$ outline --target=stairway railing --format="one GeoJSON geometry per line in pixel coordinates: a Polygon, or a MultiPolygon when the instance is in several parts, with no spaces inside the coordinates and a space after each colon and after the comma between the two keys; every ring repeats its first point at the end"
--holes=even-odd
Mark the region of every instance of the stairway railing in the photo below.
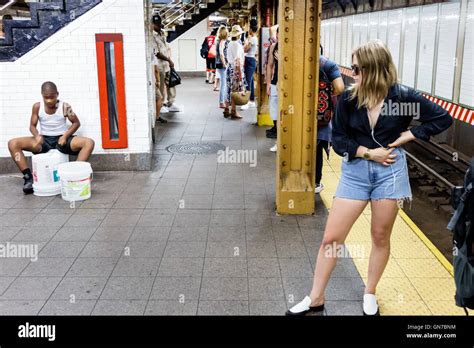
{"type": "Polygon", "coordinates": [[[180,1],[175,1],[177,2],[172,2],[158,9],[158,10],[156,13],[161,17],[165,16],[168,12],[172,10],[176,7],[183,5],[184,4],[180,1]]]}
{"type": "Polygon", "coordinates": [[[0,7],[0,13],[13,5],[18,1],[16,0],[10,0],[9,2],[4,5],[0,7]]]}
{"type": "Polygon", "coordinates": [[[177,21],[179,22],[185,19],[186,15],[192,11],[194,12],[194,11],[197,7],[198,9],[200,4],[204,3],[204,1],[202,0],[194,0],[192,5],[188,7],[188,8],[184,10],[174,18],[170,21],[165,24],[165,28],[168,28],[173,26],[177,21]]]}

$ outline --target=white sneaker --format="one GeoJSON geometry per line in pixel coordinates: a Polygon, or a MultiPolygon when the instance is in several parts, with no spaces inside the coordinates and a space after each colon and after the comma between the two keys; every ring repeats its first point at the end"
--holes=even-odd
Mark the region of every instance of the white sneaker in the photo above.
{"type": "Polygon", "coordinates": [[[321,182],[320,184],[316,185],[315,189],[315,193],[318,194],[323,190],[324,190],[324,186],[321,182]]]}
{"type": "Polygon", "coordinates": [[[173,104],[172,105],[168,107],[170,113],[171,112],[181,112],[181,108],[173,104]]]}
{"type": "Polygon", "coordinates": [[[167,113],[169,113],[170,112],[168,108],[169,107],[163,106],[161,108],[160,114],[167,113]]]}
{"type": "Polygon", "coordinates": [[[252,102],[251,100],[247,105],[251,108],[256,108],[256,102],[254,101],[252,102]]]}
{"type": "Polygon", "coordinates": [[[244,111],[249,109],[249,103],[246,104],[240,107],[240,110],[244,110],[244,111]]]}
{"type": "Polygon", "coordinates": [[[376,316],[380,315],[378,306],[376,296],[372,294],[364,294],[363,299],[363,314],[366,316],[376,316]]]}
{"type": "Polygon", "coordinates": [[[274,146],[270,148],[270,152],[277,152],[277,144],[274,145],[274,146]]]}

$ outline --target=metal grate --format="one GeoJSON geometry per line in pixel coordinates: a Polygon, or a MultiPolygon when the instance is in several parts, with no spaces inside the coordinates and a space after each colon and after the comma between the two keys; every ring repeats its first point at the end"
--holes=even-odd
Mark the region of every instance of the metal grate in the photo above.
{"type": "Polygon", "coordinates": [[[180,143],[171,145],[167,147],[167,151],[172,153],[183,154],[194,154],[198,155],[213,154],[217,153],[220,150],[225,150],[226,147],[224,145],[217,143],[210,143],[206,142],[198,143],[194,142],[192,143],[180,143]]]}

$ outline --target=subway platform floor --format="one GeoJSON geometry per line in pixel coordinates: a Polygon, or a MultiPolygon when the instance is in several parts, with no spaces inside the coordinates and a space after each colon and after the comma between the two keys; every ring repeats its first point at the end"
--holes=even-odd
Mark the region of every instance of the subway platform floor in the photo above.
{"type": "MultiPolygon", "coordinates": [[[[187,78],[178,89],[177,104],[182,106],[183,112],[164,115],[170,122],[159,126],[154,152],[154,167],[152,172],[117,172],[95,173],[91,199],[76,204],[73,208],[59,197],[23,196],[20,175],[0,177],[0,245],[14,244],[37,245],[39,254],[36,261],[24,258],[0,258],[0,315],[283,315],[288,308],[308,294],[311,288],[314,262],[328,211],[317,197],[317,213],[313,216],[277,216],[274,211],[275,191],[275,154],[268,151],[273,142],[265,137],[265,127],[254,126],[256,109],[242,112],[244,119],[240,121],[225,119],[218,107],[218,94],[200,78],[187,78]],[[217,142],[233,150],[257,150],[257,163],[218,163],[216,155],[186,155],[172,154],[166,150],[169,145],[189,142],[217,142]]],[[[348,258],[340,260],[327,291],[326,314],[360,315],[364,284],[352,260],[348,258]]]]}
{"type": "MultiPolygon", "coordinates": [[[[317,211],[314,216],[277,216],[274,210],[275,194],[275,154],[268,151],[275,142],[265,137],[265,127],[256,127],[255,109],[240,113],[245,117],[239,121],[224,119],[218,105],[218,94],[200,78],[185,78],[178,88],[177,104],[183,107],[182,112],[164,115],[170,122],[158,127],[153,157],[153,170],[149,172],[95,172],[91,199],[72,206],[58,197],[23,196],[20,175],[0,176],[0,245],[37,245],[38,259],[0,257],[0,315],[283,315],[287,309],[307,295],[311,288],[315,257],[320,244],[331,198],[337,182],[340,163],[335,153],[325,165],[323,181],[327,187],[320,196],[315,195],[317,211]],[[219,143],[231,150],[251,150],[257,154],[257,163],[219,163],[217,155],[195,155],[173,154],[166,149],[170,144],[208,142],[219,143]]],[[[432,302],[442,295],[445,305],[442,310],[431,307],[420,298],[434,295],[431,291],[424,293],[415,286],[426,283],[423,277],[410,281],[425,272],[449,289],[450,274],[419,244],[414,256],[407,256],[403,245],[397,243],[382,281],[380,294],[381,314],[455,314],[445,290],[437,293],[432,302]],[[424,269],[406,271],[400,260],[412,257],[431,261],[424,269]],[[429,267],[439,269],[434,274],[429,267]]],[[[364,255],[358,260],[349,255],[340,259],[327,288],[325,315],[362,315],[362,301],[370,240],[367,211],[355,226],[350,244],[364,247],[364,255]]],[[[409,229],[396,222],[396,234],[403,243],[419,242],[409,229]]]]}

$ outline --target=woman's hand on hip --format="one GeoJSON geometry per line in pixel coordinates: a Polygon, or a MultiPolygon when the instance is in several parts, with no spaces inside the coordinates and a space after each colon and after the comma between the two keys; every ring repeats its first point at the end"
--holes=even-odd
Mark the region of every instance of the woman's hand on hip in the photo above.
{"type": "Polygon", "coordinates": [[[382,147],[370,150],[370,160],[377,162],[386,166],[388,166],[394,163],[395,163],[397,155],[392,153],[395,149],[395,148],[386,149],[386,148],[382,147]]]}
{"type": "Polygon", "coordinates": [[[415,137],[409,129],[408,131],[402,132],[398,138],[393,142],[389,144],[388,143],[388,147],[397,147],[407,143],[415,139],[415,137]]]}

